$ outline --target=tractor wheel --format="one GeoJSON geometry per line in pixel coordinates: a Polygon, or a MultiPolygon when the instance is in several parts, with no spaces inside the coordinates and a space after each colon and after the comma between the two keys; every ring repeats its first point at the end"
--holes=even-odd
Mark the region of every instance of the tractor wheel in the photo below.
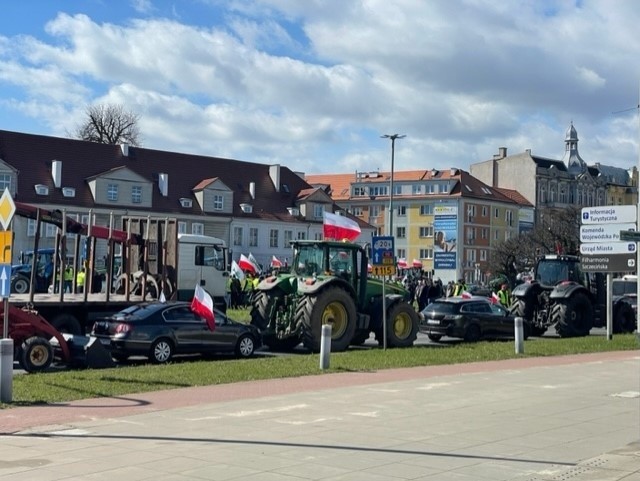
{"type": "Polygon", "coordinates": [[[29,292],[30,288],[30,280],[25,277],[20,275],[11,280],[11,292],[19,294],[24,294],[29,292]]]}
{"type": "Polygon", "coordinates": [[[37,336],[32,336],[24,341],[20,349],[19,363],[22,369],[28,372],[40,372],[46,370],[51,364],[53,360],[53,348],[47,339],[37,336]]]}
{"type": "Polygon", "coordinates": [[[263,331],[267,329],[269,325],[271,308],[275,305],[282,294],[280,290],[275,290],[271,291],[257,291],[252,298],[252,308],[250,313],[251,319],[251,324],[255,326],[260,330],[263,331]]]}
{"type": "Polygon", "coordinates": [[[51,321],[51,325],[56,328],[59,332],[64,333],[75,335],[82,335],[82,330],[80,322],[73,315],[67,314],[59,314],[51,321]]]}
{"type": "Polygon", "coordinates": [[[593,307],[588,297],[582,293],[578,293],[571,297],[563,300],[554,305],[552,309],[552,320],[555,324],[557,333],[562,337],[576,337],[588,335],[593,324],[593,307]]]}
{"type": "Polygon", "coordinates": [[[615,311],[613,317],[613,333],[619,334],[622,333],[629,333],[634,331],[636,327],[636,321],[635,314],[632,307],[627,303],[623,301],[620,302],[615,311]]]}
{"type": "Polygon", "coordinates": [[[303,329],[303,342],[306,347],[314,352],[320,352],[322,324],[331,324],[332,328],[331,337],[331,351],[338,352],[346,350],[350,343],[355,331],[357,313],[354,301],[346,291],[338,287],[329,287],[314,295],[308,295],[301,299],[296,309],[296,321],[302,323],[303,329]]]}
{"type": "Polygon", "coordinates": [[[414,308],[405,302],[400,302],[392,306],[387,313],[387,330],[388,342],[390,347],[408,347],[412,346],[417,337],[417,333],[419,329],[419,321],[418,316],[414,308]]]}
{"type": "Polygon", "coordinates": [[[542,336],[546,331],[548,327],[542,327],[535,324],[536,319],[534,319],[535,315],[535,307],[533,298],[525,299],[515,298],[509,308],[510,315],[523,318],[523,324],[528,324],[529,328],[529,335],[537,337],[542,336]]]}

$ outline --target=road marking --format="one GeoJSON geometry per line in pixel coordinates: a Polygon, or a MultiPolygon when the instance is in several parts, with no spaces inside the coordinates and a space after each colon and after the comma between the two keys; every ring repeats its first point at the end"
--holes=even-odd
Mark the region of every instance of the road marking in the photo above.
{"type": "Polygon", "coordinates": [[[627,391],[625,392],[617,393],[609,395],[612,397],[629,398],[639,398],[640,396],[640,392],[636,391],[627,391]]]}
{"type": "Polygon", "coordinates": [[[296,405],[283,406],[278,408],[265,409],[250,411],[240,411],[233,413],[228,413],[227,416],[236,417],[240,417],[255,416],[265,414],[290,411],[298,409],[303,409],[309,406],[306,404],[300,404],[296,405]]]}
{"type": "Polygon", "coordinates": [[[446,383],[442,382],[440,383],[430,383],[426,385],[416,388],[418,390],[430,390],[453,385],[456,383],[446,383]]]}

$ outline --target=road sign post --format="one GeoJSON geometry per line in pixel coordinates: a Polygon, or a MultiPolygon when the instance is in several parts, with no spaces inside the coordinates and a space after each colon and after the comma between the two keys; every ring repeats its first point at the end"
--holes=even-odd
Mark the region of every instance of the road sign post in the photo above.
{"type": "Polygon", "coordinates": [[[1,295],[4,309],[3,326],[3,337],[0,341],[0,402],[12,402],[12,396],[13,360],[14,355],[13,348],[13,342],[8,336],[9,312],[9,299],[11,278],[11,263],[12,233],[9,228],[16,210],[16,207],[9,189],[6,187],[0,199],[0,223],[4,232],[1,239],[3,243],[1,252],[3,264],[0,274],[0,287],[2,291],[1,295]]]}
{"type": "MultiPolygon", "coordinates": [[[[392,276],[396,274],[394,236],[374,236],[372,240],[372,274],[377,275],[392,276]]],[[[382,306],[383,312],[383,350],[386,350],[387,344],[387,329],[386,306],[386,293],[385,282],[383,279],[382,286],[382,292],[383,302],[382,306]]]]}

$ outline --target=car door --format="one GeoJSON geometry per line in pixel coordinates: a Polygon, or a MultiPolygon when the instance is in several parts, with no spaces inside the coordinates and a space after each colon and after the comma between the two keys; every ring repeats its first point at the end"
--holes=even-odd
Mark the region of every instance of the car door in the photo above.
{"type": "Polygon", "coordinates": [[[212,350],[215,340],[204,319],[193,312],[188,305],[181,305],[168,308],[163,313],[163,318],[172,331],[176,342],[176,349],[181,352],[198,352],[212,350]]]}
{"type": "Polygon", "coordinates": [[[495,328],[494,321],[490,306],[488,302],[480,301],[473,303],[474,319],[480,327],[482,332],[483,337],[486,336],[491,336],[495,332],[495,328]]]}
{"type": "Polygon", "coordinates": [[[504,307],[499,304],[492,304],[491,307],[494,319],[493,323],[495,326],[495,335],[505,337],[514,337],[515,335],[514,331],[515,327],[514,323],[514,319],[504,307]]]}
{"type": "Polygon", "coordinates": [[[235,349],[237,338],[237,328],[232,324],[229,321],[225,314],[214,308],[215,324],[215,329],[211,335],[213,339],[213,346],[216,352],[229,352],[235,349]]]}

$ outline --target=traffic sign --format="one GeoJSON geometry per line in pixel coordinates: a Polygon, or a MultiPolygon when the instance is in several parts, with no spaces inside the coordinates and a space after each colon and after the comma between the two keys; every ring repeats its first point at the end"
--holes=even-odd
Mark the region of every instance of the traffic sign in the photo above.
{"type": "Polygon", "coordinates": [[[8,298],[10,296],[11,276],[11,264],[0,264],[0,297],[4,298],[8,298]]]}
{"type": "Polygon", "coordinates": [[[395,274],[394,249],[394,236],[374,236],[372,240],[372,266],[386,266],[393,265],[395,274]]]}
{"type": "Polygon", "coordinates": [[[622,224],[595,224],[581,225],[580,230],[580,242],[588,242],[599,243],[626,240],[631,240],[629,239],[621,239],[620,234],[621,231],[635,231],[636,227],[635,223],[626,223],[622,224]]]}
{"type": "Polygon", "coordinates": [[[0,223],[5,231],[7,230],[13,217],[15,213],[16,207],[8,187],[6,187],[0,199],[0,223]]]}
{"type": "Polygon", "coordinates": [[[396,269],[395,265],[373,265],[372,268],[372,275],[377,276],[392,276],[396,274],[396,269]]]}
{"type": "Polygon", "coordinates": [[[619,205],[617,206],[611,206],[589,207],[582,208],[582,224],[604,224],[627,223],[635,223],[637,220],[637,207],[634,205],[619,205]]]}
{"type": "Polygon", "coordinates": [[[12,264],[12,243],[13,231],[5,231],[0,233],[0,264],[12,264]]]}
{"type": "Polygon", "coordinates": [[[593,255],[614,254],[626,254],[631,253],[635,254],[637,250],[635,242],[611,242],[607,243],[582,243],[580,246],[580,253],[583,254],[593,255]]]}
{"type": "Polygon", "coordinates": [[[627,272],[636,272],[636,253],[632,254],[595,255],[597,256],[585,255],[581,256],[581,267],[584,272],[612,272],[616,273],[627,272]]]}

